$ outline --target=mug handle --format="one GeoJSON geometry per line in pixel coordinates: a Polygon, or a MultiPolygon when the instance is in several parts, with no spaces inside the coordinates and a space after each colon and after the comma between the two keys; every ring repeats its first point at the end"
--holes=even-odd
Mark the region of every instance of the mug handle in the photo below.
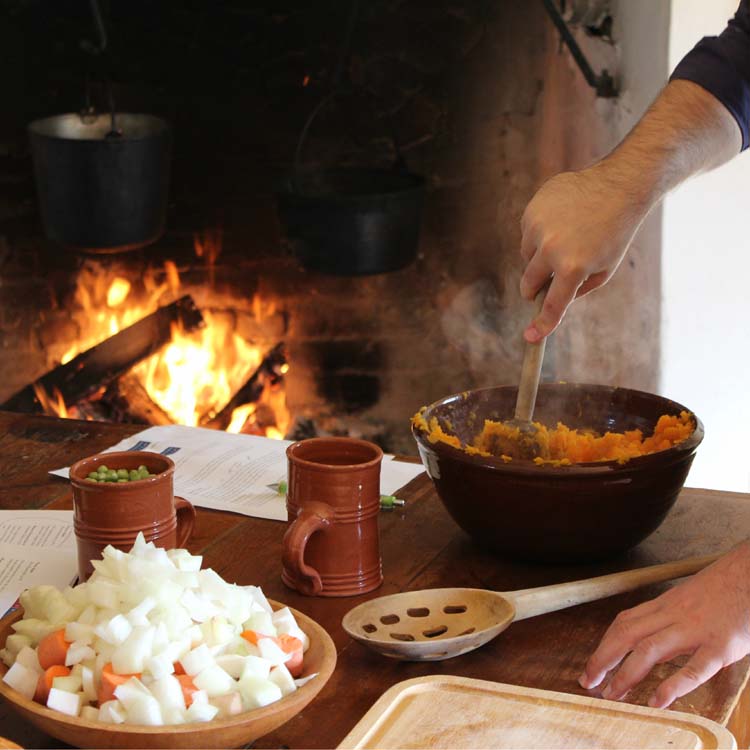
{"type": "Polygon", "coordinates": [[[174,502],[177,520],[177,536],[176,547],[183,548],[193,532],[196,518],[196,511],[194,506],[188,501],[175,495],[174,502]]]}
{"type": "Polygon", "coordinates": [[[307,543],[313,534],[328,527],[336,514],[329,504],[318,502],[308,502],[299,512],[288,528],[283,539],[283,565],[301,593],[311,596],[319,595],[323,587],[320,575],[316,570],[304,562],[304,554],[307,543]]]}

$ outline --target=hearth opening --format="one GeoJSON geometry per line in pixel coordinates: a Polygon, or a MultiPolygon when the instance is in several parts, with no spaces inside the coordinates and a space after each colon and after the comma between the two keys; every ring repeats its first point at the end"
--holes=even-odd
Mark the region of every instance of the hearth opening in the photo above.
{"type": "Polygon", "coordinates": [[[174,423],[283,438],[290,427],[290,413],[285,403],[284,378],[289,369],[283,341],[272,344],[249,341],[238,333],[238,318],[245,316],[257,324],[277,315],[275,302],[255,296],[238,309],[231,298],[214,289],[211,270],[220,250],[216,239],[195,238],[195,257],[205,259],[208,267],[200,309],[190,295],[182,295],[180,274],[175,263],[169,259],[160,266],[143,268],[137,263],[86,260],[78,271],[72,297],[66,304],[67,318],[57,331],[47,331],[44,337],[55,340],[60,363],[8,399],[2,408],[36,411],[63,417],[160,424],[174,423]]]}
{"type": "MultiPolygon", "coordinates": [[[[409,0],[360,2],[354,23],[350,0],[195,3],[97,0],[109,41],[102,55],[90,3],[59,4],[49,13],[38,0],[18,0],[6,8],[0,35],[10,71],[0,130],[0,405],[15,411],[29,410],[95,419],[124,419],[147,424],[167,421],[289,438],[343,434],[372,440],[391,453],[417,453],[408,418],[422,406],[467,389],[518,382],[528,310],[520,297],[519,219],[527,202],[547,176],[591,162],[618,142],[656,91],[631,87],[647,64],[667,44],[641,3],[611,3],[606,34],[596,34],[566,13],[577,42],[595,74],[609,71],[619,96],[597,96],[570,55],[541,0],[526,3],[462,0],[431,4],[409,0]],[[48,209],[67,228],[63,189],[46,201],[38,188],[62,183],[37,179],[38,158],[48,143],[29,140],[30,123],[45,121],[34,133],[43,139],[58,132],[48,119],[68,115],[93,128],[91,105],[103,119],[96,146],[127,141],[128,113],[159,150],[149,194],[157,201],[139,244],[125,221],[114,239],[100,213],[74,217],[102,231],[88,248],[50,236],[48,209]],[[385,265],[350,257],[356,237],[359,250],[377,248],[385,265]],[[358,199],[375,191],[383,187],[362,213],[358,199]],[[398,184],[400,201],[392,205],[389,186],[398,184]],[[335,181],[308,180],[309,175],[336,176],[335,181]],[[379,243],[368,243],[371,228],[378,228],[379,243]]],[[[589,295],[571,307],[563,325],[548,342],[543,379],[625,385],[654,392],[658,383],[659,211],[649,217],[607,293],[589,295]]],[[[93,190],[90,171],[75,196],[93,190]]],[[[94,147],[85,164],[98,164],[94,147]]]]}

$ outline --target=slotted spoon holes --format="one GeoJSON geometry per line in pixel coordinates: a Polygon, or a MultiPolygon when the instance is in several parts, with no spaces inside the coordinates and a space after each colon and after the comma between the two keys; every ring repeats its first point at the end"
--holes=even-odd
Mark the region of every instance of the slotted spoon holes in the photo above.
{"type": "Polygon", "coordinates": [[[449,627],[445,625],[438,625],[421,631],[416,635],[408,633],[393,632],[389,633],[389,637],[395,640],[406,642],[412,642],[418,640],[426,640],[439,639],[442,635],[447,637],[468,635],[476,631],[473,627],[466,629],[459,633],[448,634],[449,627]]]}
{"type": "Polygon", "coordinates": [[[414,618],[421,618],[429,616],[430,612],[429,608],[425,607],[419,607],[415,608],[413,607],[408,609],[407,610],[407,616],[414,618]]]}
{"type": "Polygon", "coordinates": [[[394,612],[383,615],[379,618],[381,623],[385,625],[401,624],[401,628],[388,634],[390,639],[405,642],[436,640],[470,634],[476,630],[472,627],[467,627],[466,617],[459,617],[466,614],[469,608],[465,603],[459,602],[445,605],[439,605],[432,609],[427,606],[412,606],[403,611],[394,612]]]}
{"type": "Polygon", "coordinates": [[[382,642],[384,647],[386,642],[396,643],[423,642],[437,642],[457,637],[469,635],[475,631],[473,602],[460,595],[455,597],[431,596],[425,591],[426,596],[401,602],[396,599],[379,608],[373,607],[367,619],[361,619],[358,626],[359,633],[370,642],[374,640],[382,642]]]}
{"type": "Polygon", "coordinates": [[[412,642],[416,640],[415,636],[409,633],[390,633],[390,637],[395,640],[406,642],[412,642]]]}

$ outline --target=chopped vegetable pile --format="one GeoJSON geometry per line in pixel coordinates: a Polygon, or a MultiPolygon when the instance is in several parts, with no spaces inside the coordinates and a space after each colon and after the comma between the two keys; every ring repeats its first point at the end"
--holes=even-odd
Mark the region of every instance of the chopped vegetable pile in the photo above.
{"type": "Polygon", "coordinates": [[[107,546],[101,560],[94,561],[95,572],[87,582],[61,591],[52,586],[37,586],[21,594],[24,617],[14,623],[0,656],[8,668],[2,680],[27,698],[68,715],[114,724],[169,725],[225,718],[272,703],[294,691],[311,677],[299,680],[309,640],[287,607],[274,612],[259,587],[228,584],[212,569],[201,569],[202,558],[183,549],[165,550],[139,536],[129,554],[107,546]]]}

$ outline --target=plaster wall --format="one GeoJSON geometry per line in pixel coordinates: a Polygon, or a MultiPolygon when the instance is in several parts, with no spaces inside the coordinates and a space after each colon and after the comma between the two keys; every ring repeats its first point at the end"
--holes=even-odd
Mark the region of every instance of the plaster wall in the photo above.
{"type": "MultiPolygon", "coordinates": [[[[750,308],[747,281],[750,274],[747,222],[750,181],[750,158],[745,153],[712,172],[692,179],[668,196],[664,203],[663,269],[662,372],[661,390],[690,407],[704,422],[706,436],[697,454],[688,482],[692,486],[743,492],[750,490],[750,470],[745,451],[750,405],[747,383],[750,366],[748,327],[750,308]]],[[[670,33],[670,68],[703,36],[719,34],[736,9],[738,0],[672,0],[672,21],[670,33]]]]}

